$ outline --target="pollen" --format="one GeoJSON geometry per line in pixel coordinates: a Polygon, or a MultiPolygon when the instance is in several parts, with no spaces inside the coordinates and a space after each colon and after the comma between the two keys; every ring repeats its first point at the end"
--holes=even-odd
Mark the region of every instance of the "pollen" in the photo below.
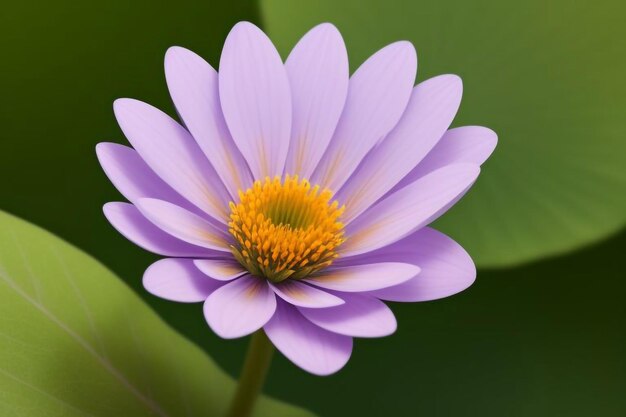
{"type": "Polygon", "coordinates": [[[337,256],[337,248],[345,241],[343,227],[340,219],[345,207],[332,200],[332,192],[310,184],[307,180],[287,175],[283,179],[278,176],[272,179],[267,176],[264,181],[256,181],[253,186],[245,191],[239,191],[239,203],[230,202],[229,232],[234,238],[231,250],[236,259],[253,275],[265,278],[273,282],[279,282],[289,279],[301,279],[330,265],[337,256]]]}

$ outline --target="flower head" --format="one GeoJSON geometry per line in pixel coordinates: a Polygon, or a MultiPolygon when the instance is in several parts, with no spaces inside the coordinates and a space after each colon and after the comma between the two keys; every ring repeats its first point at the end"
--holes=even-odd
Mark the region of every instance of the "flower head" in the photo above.
{"type": "Polygon", "coordinates": [[[223,338],[242,337],[261,328],[284,355],[307,371],[321,375],[333,373],[345,365],[351,353],[353,337],[381,337],[395,332],[396,320],[384,301],[417,302],[445,297],[466,289],[475,280],[475,268],[469,255],[451,239],[427,226],[460,199],[478,177],[479,167],[496,147],[496,135],[489,129],[476,126],[448,129],[460,104],[462,84],[453,74],[435,77],[414,86],[417,63],[414,47],[408,42],[397,42],[378,51],[349,76],[347,54],[340,34],[330,23],[314,27],[297,44],[284,64],[267,35],[248,22],[238,23],[228,35],[217,72],[197,54],[177,46],[169,49],[165,58],[166,82],[183,125],[150,105],[129,98],[115,101],[116,118],[133,148],[101,142],[96,151],[106,174],[130,203],[106,203],[103,212],[116,229],[139,246],[165,257],[148,268],[142,280],[146,289],[157,296],[178,302],[204,302],[204,313],[209,326],[223,338]]]}
{"type": "Polygon", "coordinates": [[[239,192],[239,203],[230,203],[231,210],[229,226],[229,231],[236,241],[231,247],[233,255],[245,269],[255,276],[265,278],[272,282],[279,283],[287,279],[303,279],[331,265],[337,255],[336,250],[344,241],[343,224],[338,220],[345,207],[338,207],[337,201],[331,202],[332,194],[329,190],[320,191],[319,186],[312,187],[307,180],[299,180],[286,174],[283,182],[280,177],[258,181],[245,192],[239,192]]]}

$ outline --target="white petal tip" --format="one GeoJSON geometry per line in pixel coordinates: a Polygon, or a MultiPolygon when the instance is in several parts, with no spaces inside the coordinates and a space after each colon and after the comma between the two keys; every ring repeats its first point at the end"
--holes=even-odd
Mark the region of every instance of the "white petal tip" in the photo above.
{"type": "Polygon", "coordinates": [[[197,54],[190,50],[180,46],[172,46],[167,49],[164,59],[164,63],[166,74],[166,78],[172,67],[172,66],[176,65],[177,61],[186,57],[191,58],[200,58],[197,54]]]}
{"type": "Polygon", "coordinates": [[[124,113],[128,111],[133,107],[139,104],[144,104],[140,101],[135,99],[129,98],[119,98],[113,101],[113,107],[114,113],[119,122],[124,117],[124,113]]]}
{"type": "Polygon", "coordinates": [[[105,216],[105,217],[109,218],[109,217],[115,209],[115,203],[113,202],[108,202],[103,205],[102,209],[105,216]]]}
{"type": "Polygon", "coordinates": [[[252,23],[248,21],[240,21],[233,26],[228,36],[230,37],[233,34],[242,33],[246,32],[249,33],[254,32],[259,33],[259,32],[264,34],[264,33],[259,27],[252,23]]]}
{"type": "Polygon", "coordinates": [[[416,66],[417,64],[417,53],[415,48],[413,44],[409,41],[405,40],[400,40],[402,41],[397,41],[387,46],[385,49],[390,48],[387,50],[397,53],[395,54],[400,54],[404,55],[408,58],[410,63],[416,66]]]}
{"type": "Polygon", "coordinates": [[[187,52],[187,49],[184,48],[179,46],[173,45],[175,46],[171,46],[166,50],[165,57],[166,61],[169,58],[173,57],[175,54],[187,52]]]}
{"type": "Polygon", "coordinates": [[[329,34],[337,35],[341,36],[339,31],[337,27],[333,24],[329,22],[323,22],[311,29],[311,31],[322,31],[329,34]]]}
{"type": "Polygon", "coordinates": [[[104,154],[109,147],[110,146],[113,144],[109,142],[99,142],[95,147],[96,154],[97,154],[99,158],[100,158],[102,154],[104,154]]]}

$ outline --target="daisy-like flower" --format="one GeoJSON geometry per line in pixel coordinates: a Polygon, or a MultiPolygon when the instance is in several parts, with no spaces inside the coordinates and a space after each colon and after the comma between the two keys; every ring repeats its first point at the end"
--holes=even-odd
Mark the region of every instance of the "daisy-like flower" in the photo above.
{"type": "Polygon", "coordinates": [[[436,76],[414,86],[418,60],[412,44],[404,41],[394,43],[373,54],[350,77],[346,50],[340,34],[332,24],[317,25],[298,42],[284,63],[268,37],[255,26],[245,21],[236,25],[226,39],[217,72],[199,56],[181,47],[171,47],[165,55],[165,78],[182,125],[158,109],[134,99],[118,99],[113,106],[117,120],[133,148],[111,143],[98,144],[97,155],[108,177],[130,203],[114,202],[104,205],[105,216],[120,233],[144,249],[166,257],[150,266],[143,277],[144,287],[154,295],[177,302],[204,302],[204,315],[213,332],[224,338],[238,338],[262,329],[279,351],[304,370],[321,375],[332,374],[344,366],[350,357],[355,337],[382,337],[394,332],[397,325],[393,313],[383,301],[418,302],[449,296],[471,286],[477,272],[471,258],[455,241],[426,226],[455,204],[476,180],[482,164],[496,146],[496,134],[485,127],[470,126],[448,129],[459,106],[462,93],[462,81],[455,75],[436,76]]]}

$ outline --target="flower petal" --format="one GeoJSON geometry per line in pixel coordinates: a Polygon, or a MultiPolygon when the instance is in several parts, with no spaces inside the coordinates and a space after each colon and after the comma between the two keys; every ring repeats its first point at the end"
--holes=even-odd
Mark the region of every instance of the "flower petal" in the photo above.
{"type": "Polygon", "coordinates": [[[318,375],[328,375],[336,372],[346,365],[352,351],[352,338],[327,331],[315,325],[308,320],[294,307],[279,299],[275,315],[264,327],[266,334],[279,351],[295,364],[308,372],[318,375]]]}
{"type": "Polygon", "coordinates": [[[146,219],[134,205],[128,203],[116,202],[111,202],[104,205],[103,210],[106,217],[115,229],[130,241],[144,249],[157,254],[165,256],[180,257],[202,257],[216,253],[206,248],[190,244],[176,238],[165,232],[146,219]]]}
{"type": "Polygon", "coordinates": [[[443,75],[425,81],[417,85],[414,89],[406,109],[398,124],[387,136],[368,156],[366,160],[352,176],[338,194],[336,198],[346,206],[346,210],[342,217],[344,223],[348,223],[364,211],[383,196],[422,160],[441,138],[452,121],[460,104],[462,93],[462,83],[460,78],[454,75],[443,75]]]}
{"type": "Polygon", "coordinates": [[[394,314],[383,302],[372,296],[359,294],[342,294],[346,303],[339,306],[321,309],[298,308],[301,313],[309,320],[318,326],[335,333],[353,337],[382,337],[394,333],[397,327],[397,323],[394,314]]]}
{"type": "Polygon", "coordinates": [[[125,198],[133,203],[140,198],[155,198],[172,202],[189,209],[193,207],[188,201],[183,198],[152,171],[134,149],[120,144],[103,142],[96,145],[96,152],[100,163],[109,179],[125,198]]]}
{"type": "Polygon", "coordinates": [[[168,87],[176,108],[185,125],[199,145],[232,196],[237,196],[238,190],[244,190],[250,187],[252,183],[252,177],[246,162],[234,142],[226,125],[222,111],[219,97],[218,74],[206,61],[192,51],[179,47],[173,47],[167,50],[165,58],[165,70],[168,87]]]}
{"type": "Polygon", "coordinates": [[[276,297],[265,280],[247,275],[226,284],[209,296],[204,305],[204,315],[209,325],[216,334],[223,338],[238,338],[254,332],[265,325],[275,312],[276,306],[276,297]]]}
{"type": "Polygon", "coordinates": [[[220,230],[212,224],[193,213],[171,203],[161,200],[144,198],[138,200],[137,207],[145,217],[161,229],[166,232],[175,237],[191,244],[223,252],[230,252],[227,241],[227,236],[220,230]]]}
{"type": "Polygon", "coordinates": [[[285,64],[290,84],[293,107],[293,117],[290,146],[284,173],[295,174],[309,179],[329,143],[343,109],[348,90],[349,72],[347,51],[340,33],[332,24],[324,23],[313,28],[299,41],[290,54],[285,64]]]}
{"type": "Polygon", "coordinates": [[[230,281],[243,275],[247,272],[239,263],[234,260],[218,259],[198,259],[193,261],[197,268],[205,274],[216,280],[223,281],[230,281]]]}
{"type": "Polygon", "coordinates": [[[385,300],[403,302],[415,302],[432,300],[450,296],[466,289],[474,282],[476,275],[476,269],[471,258],[461,246],[446,235],[431,228],[424,228],[401,240],[372,252],[355,257],[338,260],[339,265],[351,265],[374,262],[406,262],[421,266],[421,271],[419,275],[399,285],[370,292],[372,295],[385,300]]]}
{"type": "Polygon", "coordinates": [[[338,191],[367,153],[379,141],[396,125],[407,105],[415,79],[417,60],[415,50],[409,42],[404,41],[391,44],[376,53],[360,66],[350,79],[348,93],[344,109],[332,139],[314,174],[312,183],[319,184],[334,191],[338,191]]]}
{"type": "Polygon", "coordinates": [[[142,158],[154,172],[175,190],[192,203],[214,218],[226,223],[228,217],[227,203],[230,197],[219,177],[190,134],[173,119],[161,111],[145,103],[131,99],[117,99],[114,104],[115,114],[119,124],[127,138],[142,158]]]}
{"type": "Polygon", "coordinates": [[[319,289],[298,281],[289,279],[277,284],[269,283],[270,286],[276,294],[289,303],[296,306],[314,308],[322,308],[340,305],[344,303],[342,299],[325,291],[319,289]]]}
{"type": "Polygon", "coordinates": [[[341,249],[342,256],[351,256],[371,251],[390,244],[396,241],[431,222],[448,209],[471,186],[478,176],[480,170],[479,166],[468,164],[457,164],[447,166],[435,171],[380,201],[347,226],[346,234],[349,238],[341,249]]]}
{"type": "Polygon", "coordinates": [[[187,303],[200,302],[205,301],[210,294],[222,285],[219,281],[213,280],[207,277],[195,268],[191,260],[187,259],[166,258],[158,261],[152,264],[145,272],[143,278],[143,284],[146,290],[154,295],[168,300],[187,303]]]}
{"type": "Polygon", "coordinates": [[[246,159],[254,177],[260,179],[269,176],[282,175],[289,145],[292,115],[291,98],[287,74],[281,58],[270,40],[259,28],[248,22],[240,22],[233,27],[225,42],[220,61],[219,74],[219,91],[222,108],[227,125],[235,142],[246,159]]]}
{"type": "Polygon", "coordinates": [[[497,136],[495,132],[485,127],[477,126],[465,126],[448,130],[445,134],[432,150],[411,172],[396,185],[392,191],[395,191],[436,170],[447,165],[462,163],[469,163],[477,165],[482,165],[495,149],[497,142],[497,136]]]}
{"type": "Polygon", "coordinates": [[[384,263],[372,263],[364,265],[333,267],[326,269],[322,275],[314,276],[304,279],[307,282],[323,288],[345,292],[358,292],[369,291],[396,285],[400,284],[416,276],[421,269],[415,265],[404,263],[384,263]]]}
{"type": "Polygon", "coordinates": [[[359,256],[342,259],[336,263],[343,265],[353,265],[372,262],[406,262],[420,265],[421,271],[419,275],[402,284],[380,290],[372,291],[371,294],[384,300],[411,302],[434,300],[452,295],[464,290],[474,283],[476,276],[476,268],[473,261],[463,247],[447,236],[437,230],[426,227],[393,244],[359,256]]]}

